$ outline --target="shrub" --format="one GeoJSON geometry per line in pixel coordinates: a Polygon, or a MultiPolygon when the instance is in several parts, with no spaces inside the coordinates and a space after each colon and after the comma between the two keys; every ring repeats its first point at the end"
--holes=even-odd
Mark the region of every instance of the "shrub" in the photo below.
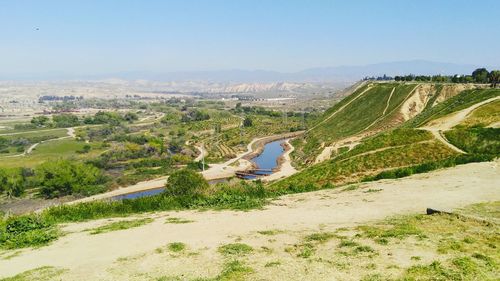
{"type": "Polygon", "coordinates": [[[23,173],[22,169],[15,168],[7,169],[0,169],[0,193],[5,192],[8,197],[18,197],[24,194],[26,186],[26,178],[23,173]]]}
{"type": "Polygon", "coordinates": [[[218,251],[223,254],[234,255],[241,255],[249,253],[253,251],[252,247],[246,244],[240,243],[235,243],[231,244],[227,244],[219,247],[218,251]]]}
{"type": "Polygon", "coordinates": [[[208,182],[204,179],[202,175],[192,170],[188,169],[184,169],[174,172],[169,178],[166,187],[165,193],[172,196],[183,196],[200,195],[204,193],[209,187],[208,182]]]}
{"type": "Polygon", "coordinates": [[[26,216],[12,217],[3,222],[0,222],[0,246],[4,248],[11,249],[35,246],[42,246],[54,240],[59,236],[59,232],[57,228],[46,220],[39,216],[35,215],[28,215],[26,216]]]}
{"type": "Polygon", "coordinates": [[[100,170],[92,165],[72,162],[68,160],[59,160],[52,162],[46,162],[42,164],[35,169],[35,176],[36,182],[40,188],[40,193],[47,198],[52,198],[72,194],[92,195],[101,192],[105,189],[103,185],[106,181],[106,179],[100,170]]]}

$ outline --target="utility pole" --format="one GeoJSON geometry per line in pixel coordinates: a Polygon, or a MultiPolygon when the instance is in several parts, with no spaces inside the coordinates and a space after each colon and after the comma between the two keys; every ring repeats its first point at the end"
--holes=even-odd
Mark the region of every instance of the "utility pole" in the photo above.
{"type": "Polygon", "coordinates": [[[204,146],[202,142],[201,146],[202,162],[202,169],[203,173],[205,171],[205,167],[204,154],[204,146]]]}

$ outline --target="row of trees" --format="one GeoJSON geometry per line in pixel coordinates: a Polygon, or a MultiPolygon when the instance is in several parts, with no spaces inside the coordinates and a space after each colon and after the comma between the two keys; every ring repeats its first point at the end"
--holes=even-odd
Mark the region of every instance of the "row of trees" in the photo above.
{"type": "MultiPolygon", "coordinates": [[[[122,114],[115,112],[109,112],[99,111],[93,116],[87,116],[82,119],[77,116],[73,114],[67,113],[63,114],[55,115],[50,118],[47,116],[37,116],[32,118],[30,123],[28,126],[40,128],[41,127],[47,127],[64,128],[78,126],[84,124],[102,124],[117,125],[123,122],[132,122],[138,120],[137,114],[133,112],[129,112],[122,114]]],[[[24,127],[28,127],[25,124],[24,127]]]]}
{"type": "Polygon", "coordinates": [[[500,81],[500,70],[493,70],[489,72],[486,68],[479,68],[474,70],[471,75],[456,75],[450,76],[436,75],[432,76],[420,75],[415,75],[395,76],[394,79],[396,81],[410,81],[437,82],[460,83],[471,83],[490,84],[494,87],[496,87],[500,81]]]}
{"type": "Polygon", "coordinates": [[[24,168],[0,168],[0,193],[4,193],[9,197],[18,197],[24,194],[26,189],[35,188],[39,188],[39,194],[46,198],[51,198],[74,194],[75,195],[83,195],[87,196],[104,191],[107,179],[99,169],[92,165],[66,160],[59,160],[55,161],[48,161],[38,166],[34,169],[24,168]]]}

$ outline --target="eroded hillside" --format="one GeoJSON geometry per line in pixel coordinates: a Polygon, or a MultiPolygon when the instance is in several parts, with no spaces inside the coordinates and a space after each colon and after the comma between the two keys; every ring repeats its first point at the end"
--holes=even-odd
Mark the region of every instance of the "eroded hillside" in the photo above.
{"type": "Polygon", "coordinates": [[[473,161],[487,161],[500,155],[500,129],[498,129],[498,104],[500,89],[482,89],[469,85],[418,84],[376,83],[364,86],[342,101],[326,113],[325,118],[307,132],[301,139],[295,140],[298,152],[294,155],[297,162],[306,168],[289,178],[274,184],[278,189],[290,186],[314,189],[364,180],[392,177],[392,178],[473,161]]]}
{"type": "Polygon", "coordinates": [[[293,143],[296,149],[293,155],[296,165],[300,167],[308,166],[313,163],[319,163],[329,159],[336,154],[351,149],[359,143],[362,139],[399,126],[407,121],[412,119],[421,113],[427,111],[445,101],[456,96],[463,91],[480,87],[472,84],[410,83],[378,83],[372,82],[359,87],[350,95],[325,112],[323,117],[300,138],[295,139],[293,143]]]}

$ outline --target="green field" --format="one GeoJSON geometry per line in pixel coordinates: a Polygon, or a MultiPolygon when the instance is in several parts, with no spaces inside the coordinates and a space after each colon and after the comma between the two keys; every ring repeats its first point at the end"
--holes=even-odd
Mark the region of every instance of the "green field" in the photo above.
{"type": "Polygon", "coordinates": [[[69,158],[73,157],[76,159],[82,159],[89,158],[98,154],[103,151],[100,147],[100,143],[90,143],[92,148],[90,152],[86,154],[78,154],[77,151],[82,149],[85,144],[84,142],[68,139],[56,140],[42,143],[33,150],[31,154],[25,156],[5,158],[0,158],[0,167],[30,167],[32,168],[41,163],[55,159],[64,158],[69,158]]]}

